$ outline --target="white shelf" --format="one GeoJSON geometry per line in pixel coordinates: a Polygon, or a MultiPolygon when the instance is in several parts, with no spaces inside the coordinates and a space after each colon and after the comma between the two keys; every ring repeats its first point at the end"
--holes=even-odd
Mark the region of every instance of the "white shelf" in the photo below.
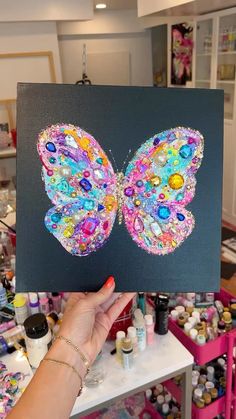
{"type": "Polygon", "coordinates": [[[197,83],[210,83],[210,80],[203,79],[199,79],[194,81],[197,83]]]}
{"type": "Polygon", "coordinates": [[[11,158],[16,156],[16,149],[13,147],[8,147],[8,148],[1,150],[0,151],[0,159],[5,158],[11,158]]]}
{"type": "Polygon", "coordinates": [[[218,55],[235,55],[236,53],[236,51],[221,51],[223,52],[219,51],[218,50],[218,55]]]}
{"type": "Polygon", "coordinates": [[[196,56],[199,57],[211,57],[212,54],[210,53],[197,53],[196,56]]]}
{"type": "Polygon", "coordinates": [[[233,84],[234,85],[235,84],[235,80],[217,80],[217,83],[220,84],[233,84]]]}

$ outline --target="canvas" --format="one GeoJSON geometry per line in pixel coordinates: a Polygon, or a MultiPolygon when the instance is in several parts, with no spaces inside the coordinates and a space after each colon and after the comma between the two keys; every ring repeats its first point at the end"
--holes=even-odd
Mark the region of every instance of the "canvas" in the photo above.
{"type": "Polygon", "coordinates": [[[17,198],[17,291],[89,291],[98,289],[108,275],[114,275],[118,291],[213,291],[219,289],[220,271],[220,247],[223,127],[223,91],[188,89],[160,89],[143,87],[82,86],[39,84],[18,84],[17,198]]]}

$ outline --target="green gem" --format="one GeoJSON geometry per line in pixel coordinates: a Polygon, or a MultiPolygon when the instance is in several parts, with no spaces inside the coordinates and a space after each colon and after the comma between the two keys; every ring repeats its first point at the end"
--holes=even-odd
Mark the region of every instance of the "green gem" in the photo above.
{"type": "Polygon", "coordinates": [[[101,158],[97,158],[96,161],[98,164],[102,165],[103,163],[103,159],[101,158]]]}
{"type": "Polygon", "coordinates": [[[56,159],[54,157],[50,157],[49,160],[50,163],[53,164],[55,163],[56,159]]]}

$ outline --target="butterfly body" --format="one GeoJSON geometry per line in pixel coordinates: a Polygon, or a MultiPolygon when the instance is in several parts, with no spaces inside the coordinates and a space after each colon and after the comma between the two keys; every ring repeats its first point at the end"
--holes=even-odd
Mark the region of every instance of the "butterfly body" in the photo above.
{"type": "Polygon", "coordinates": [[[203,155],[203,137],[198,131],[183,127],[174,128],[155,135],[144,143],[138,150],[129,163],[124,173],[120,172],[115,173],[109,160],[97,141],[88,133],[78,127],[67,124],[58,124],[48,128],[39,135],[38,150],[43,166],[42,175],[45,185],[45,189],[54,206],[46,213],[45,224],[48,230],[56,237],[67,251],[74,255],[85,256],[99,249],[107,240],[111,232],[117,213],[119,225],[124,220],[128,231],[133,239],[138,245],[149,253],[157,255],[163,255],[174,251],[189,235],[192,231],[195,223],[193,215],[185,207],[194,198],[196,182],[195,174],[200,166],[203,155]]]}

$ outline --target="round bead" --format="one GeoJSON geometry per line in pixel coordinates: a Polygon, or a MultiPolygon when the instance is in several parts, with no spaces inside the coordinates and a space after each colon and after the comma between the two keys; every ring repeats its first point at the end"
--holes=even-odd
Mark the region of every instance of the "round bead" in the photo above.
{"type": "Polygon", "coordinates": [[[171,213],[170,209],[169,208],[169,207],[162,205],[158,207],[157,213],[158,217],[164,220],[168,219],[171,213]]]}
{"type": "Polygon", "coordinates": [[[134,194],[134,189],[132,187],[128,187],[124,189],[124,194],[129,197],[133,196],[134,194]]]}
{"type": "Polygon", "coordinates": [[[159,193],[159,198],[162,199],[166,198],[165,197],[165,196],[162,192],[160,195],[159,193]]]}
{"type": "Polygon", "coordinates": [[[175,173],[170,176],[168,180],[168,183],[171,188],[175,190],[182,188],[182,187],[184,184],[184,180],[183,176],[177,173],[175,173]]]}
{"type": "Polygon", "coordinates": [[[189,137],[188,140],[188,144],[191,144],[195,143],[195,139],[191,137],[189,137]]]}
{"type": "Polygon", "coordinates": [[[141,201],[137,199],[134,201],[135,206],[140,206],[141,205],[141,201]]]}
{"type": "Polygon", "coordinates": [[[143,181],[142,180],[138,180],[136,183],[137,188],[138,187],[142,187],[143,185],[143,181]]]}
{"type": "Polygon", "coordinates": [[[161,178],[158,176],[153,176],[150,180],[151,185],[156,187],[160,185],[161,183],[161,178]]]}
{"type": "Polygon", "coordinates": [[[46,145],[46,149],[50,152],[56,152],[56,148],[54,144],[55,143],[49,142],[47,142],[46,145]]]}
{"type": "Polygon", "coordinates": [[[51,219],[54,223],[58,223],[61,219],[62,215],[61,213],[54,213],[53,215],[52,213],[51,219]]]}
{"type": "Polygon", "coordinates": [[[59,171],[60,173],[63,177],[67,177],[71,176],[71,170],[70,166],[62,166],[59,171]]]}
{"type": "Polygon", "coordinates": [[[71,195],[72,198],[74,198],[78,195],[77,194],[76,192],[72,192],[71,195]]]}
{"type": "Polygon", "coordinates": [[[53,229],[56,229],[57,227],[56,223],[55,225],[54,223],[52,226],[53,229]]]}
{"type": "Polygon", "coordinates": [[[159,151],[153,158],[154,162],[159,165],[162,166],[164,166],[166,164],[167,158],[166,153],[163,151],[159,151]]]}
{"type": "Polygon", "coordinates": [[[89,177],[90,176],[90,172],[88,171],[84,171],[83,175],[86,177],[89,177]]]}
{"type": "Polygon", "coordinates": [[[79,246],[79,248],[83,253],[86,249],[87,248],[85,243],[81,243],[79,246]]]}
{"type": "Polygon", "coordinates": [[[48,176],[52,176],[53,175],[53,171],[52,170],[48,170],[47,173],[48,176]]]}
{"type": "Polygon", "coordinates": [[[182,145],[179,151],[179,155],[184,159],[186,159],[190,157],[191,155],[192,157],[192,149],[189,145],[185,144],[186,145],[182,145]]]}

